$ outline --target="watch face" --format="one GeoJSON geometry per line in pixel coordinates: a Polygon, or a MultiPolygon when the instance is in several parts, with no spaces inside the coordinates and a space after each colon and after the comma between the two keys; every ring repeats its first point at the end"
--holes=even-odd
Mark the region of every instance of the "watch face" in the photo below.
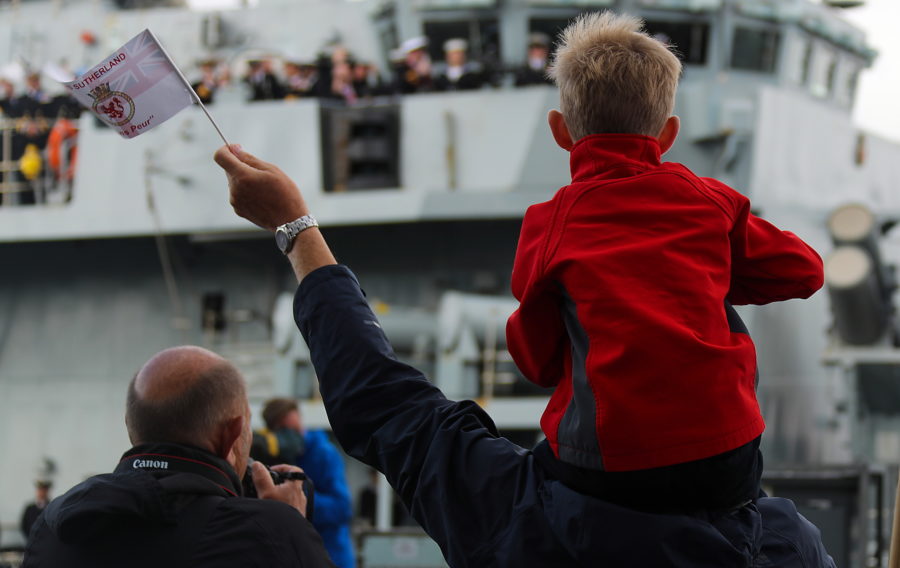
{"type": "Polygon", "coordinates": [[[275,237],[278,248],[283,252],[286,251],[289,243],[287,232],[280,228],[276,230],[275,237]]]}

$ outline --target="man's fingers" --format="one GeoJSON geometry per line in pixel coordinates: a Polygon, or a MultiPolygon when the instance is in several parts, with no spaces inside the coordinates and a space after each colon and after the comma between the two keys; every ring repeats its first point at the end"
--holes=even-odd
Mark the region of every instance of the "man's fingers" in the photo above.
{"type": "MultiPolygon", "coordinates": [[[[266,468],[260,462],[253,462],[252,467],[253,482],[260,498],[276,500],[287,504],[298,510],[302,516],[306,516],[307,499],[298,480],[292,480],[276,486],[266,468]]],[[[281,464],[271,468],[282,473],[302,471],[298,467],[281,464]]]]}
{"type": "Polygon", "coordinates": [[[252,471],[253,481],[259,495],[264,495],[262,494],[271,490],[274,486],[271,476],[263,464],[259,462],[252,462],[252,471]]]}
{"type": "Polygon", "coordinates": [[[303,472],[302,468],[286,464],[278,464],[271,467],[272,470],[280,472],[289,472],[294,471],[299,472],[303,472]]]}
{"type": "Polygon", "coordinates": [[[242,150],[239,145],[221,146],[214,154],[214,159],[228,174],[235,174],[243,169],[251,168],[255,170],[269,170],[273,168],[272,165],[242,150]]]}
{"type": "Polygon", "coordinates": [[[241,150],[239,146],[235,148],[236,145],[232,145],[232,152],[240,161],[249,166],[261,170],[267,170],[273,166],[265,161],[260,159],[253,155],[241,150]]]}
{"type": "Polygon", "coordinates": [[[215,162],[229,174],[235,173],[242,168],[246,167],[242,161],[234,154],[232,149],[228,146],[222,146],[215,152],[214,157],[215,162]]]}

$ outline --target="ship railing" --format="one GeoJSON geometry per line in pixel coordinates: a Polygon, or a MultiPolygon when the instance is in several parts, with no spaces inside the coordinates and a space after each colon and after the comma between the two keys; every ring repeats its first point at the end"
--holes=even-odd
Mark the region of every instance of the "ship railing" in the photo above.
{"type": "Polygon", "coordinates": [[[71,199],[75,173],[75,160],[77,145],[77,127],[73,121],[60,119],[53,122],[42,117],[0,117],[0,207],[42,204],[53,202],[68,203],[71,199]],[[33,129],[37,134],[23,137],[22,132],[33,129]]]}
{"type": "Polygon", "coordinates": [[[12,159],[13,132],[15,128],[15,121],[0,117],[0,206],[5,206],[11,203],[13,195],[22,192],[25,184],[14,180],[15,174],[19,169],[18,162],[12,159]]]}

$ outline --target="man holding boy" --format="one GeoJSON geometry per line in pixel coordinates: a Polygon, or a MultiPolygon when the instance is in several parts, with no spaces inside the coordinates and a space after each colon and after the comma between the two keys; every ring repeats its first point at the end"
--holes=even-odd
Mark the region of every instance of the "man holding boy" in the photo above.
{"type": "Polygon", "coordinates": [[[675,515],[654,514],[611,504],[582,489],[578,478],[566,479],[553,464],[560,463],[551,453],[548,460],[499,436],[491,419],[472,401],[451,402],[417,370],[398,361],[352,272],[337,264],[297,187],[280,169],[233,146],[220,148],[214,157],[227,174],[235,213],[277,234],[276,239],[291,264],[300,284],[295,297],[295,319],[308,344],[333,431],[348,454],[383,472],[413,516],[439,545],[450,566],[574,566],[726,566],[833,567],[815,528],[799,514],[789,500],[765,497],[727,509],[697,509],[675,515]]]}

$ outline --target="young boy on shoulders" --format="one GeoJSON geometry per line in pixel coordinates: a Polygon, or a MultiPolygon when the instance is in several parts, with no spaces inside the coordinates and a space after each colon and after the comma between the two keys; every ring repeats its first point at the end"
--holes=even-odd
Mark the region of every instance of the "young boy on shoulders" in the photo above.
{"type": "Polygon", "coordinates": [[[527,379],[555,390],[540,422],[547,439],[534,452],[553,474],[577,490],[626,506],[655,512],[731,509],[757,497],[762,466],[758,445],[764,425],[755,394],[757,376],[754,344],[731,304],[760,304],[810,296],[823,285],[822,261],[815,251],[800,239],[751,214],[749,199],[717,180],[699,177],[681,164],[660,161],[678,135],[679,119],[672,114],[682,64],[667,47],[643,32],[639,18],[607,12],[583,15],[563,31],[551,72],[559,88],[561,111],[549,112],[550,129],[558,145],[569,152],[573,180],[547,202],[530,206],[524,218],[512,276],[512,290],[521,305],[507,324],[508,348],[527,379]]]}

